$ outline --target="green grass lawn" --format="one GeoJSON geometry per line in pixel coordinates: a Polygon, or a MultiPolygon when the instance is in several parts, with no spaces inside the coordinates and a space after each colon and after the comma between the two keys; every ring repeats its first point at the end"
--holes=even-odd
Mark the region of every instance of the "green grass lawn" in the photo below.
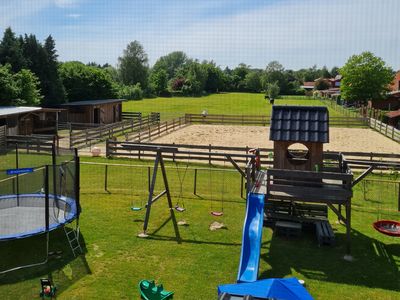
{"type": "MultiPolygon", "coordinates": [[[[198,181],[197,196],[193,195],[193,169],[180,169],[180,178],[185,177],[183,195],[179,198],[179,177],[173,165],[168,163],[168,174],[174,202],[179,202],[188,209],[183,213],[176,213],[178,220],[186,220],[190,226],[179,227],[182,238],[181,245],[176,241],[165,198],[161,199],[153,206],[149,228],[150,238],[141,240],[135,236],[142,229],[145,211],[132,212],[129,207],[143,205],[146,195],[148,162],[118,159],[114,160],[82,158],[86,161],[129,164],[133,166],[139,164],[145,167],[109,167],[108,191],[104,190],[104,166],[82,164],[81,169],[81,231],[85,254],[73,259],[62,231],[52,231],[50,249],[65,251],[61,259],[51,258],[46,266],[17,271],[0,277],[0,299],[38,299],[40,277],[51,277],[59,287],[58,299],[139,299],[137,285],[140,279],[155,279],[163,283],[166,289],[175,291],[175,299],[216,299],[217,284],[236,282],[241,247],[242,229],[246,203],[240,196],[240,175],[234,171],[228,172],[204,170],[198,171],[198,181]],[[212,232],[208,230],[209,223],[216,220],[223,222],[228,228],[212,232]],[[225,216],[218,218],[212,217],[209,211],[223,209],[225,216]]],[[[264,228],[259,271],[260,278],[295,276],[305,280],[309,291],[317,299],[400,299],[400,244],[398,240],[378,234],[370,224],[378,218],[398,219],[396,192],[392,183],[378,184],[373,182],[365,185],[361,184],[354,189],[353,208],[352,253],[355,259],[351,264],[342,259],[345,252],[345,231],[330,212],[331,223],[336,233],[336,245],[332,247],[318,247],[314,234],[305,232],[301,237],[290,239],[273,235],[272,229],[264,228]]],[[[43,236],[0,244],[1,267],[39,259],[44,249],[43,236]]],[[[162,190],[159,184],[157,191],[162,190]]]]}
{"type": "MultiPolygon", "coordinates": [[[[222,93],[199,97],[179,97],[146,99],[138,101],[129,101],[123,103],[123,111],[130,112],[140,112],[144,113],[157,112],[161,112],[162,119],[170,119],[188,113],[200,114],[202,111],[207,110],[209,114],[221,114],[270,115],[272,106],[268,101],[264,99],[264,94],[246,93],[222,93]]],[[[294,96],[293,98],[286,96],[281,99],[276,99],[274,104],[281,105],[299,105],[322,106],[326,106],[326,104],[319,100],[311,99],[304,97],[294,96]]],[[[343,116],[342,114],[329,107],[330,116],[343,116]]]]}

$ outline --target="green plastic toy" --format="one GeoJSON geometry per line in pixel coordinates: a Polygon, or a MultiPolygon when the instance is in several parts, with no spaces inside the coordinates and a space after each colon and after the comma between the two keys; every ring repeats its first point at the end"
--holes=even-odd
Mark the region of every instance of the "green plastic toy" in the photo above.
{"type": "Polygon", "coordinates": [[[141,296],[142,299],[147,300],[166,300],[173,299],[173,296],[174,292],[164,290],[162,283],[156,286],[154,280],[141,280],[139,283],[139,289],[141,296]]]}

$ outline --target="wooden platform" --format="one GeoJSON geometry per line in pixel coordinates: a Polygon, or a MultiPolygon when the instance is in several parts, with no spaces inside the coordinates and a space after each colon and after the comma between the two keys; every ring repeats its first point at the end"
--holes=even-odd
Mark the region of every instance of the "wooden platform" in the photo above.
{"type": "Polygon", "coordinates": [[[300,235],[302,230],[302,226],[301,223],[296,222],[282,221],[277,221],[275,224],[275,231],[277,234],[281,234],[287,236],[287,237],[292,236],[298,236],[300,235]]]}

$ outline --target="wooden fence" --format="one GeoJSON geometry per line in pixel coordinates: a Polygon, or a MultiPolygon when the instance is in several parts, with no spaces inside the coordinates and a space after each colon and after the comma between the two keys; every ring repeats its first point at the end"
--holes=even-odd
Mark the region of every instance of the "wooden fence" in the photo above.
{"type": "Polygon", "coordinates": [[[136,131],[132,134],[127,134],[125,138],[126,141],[137,142],[147,141],[151,141],[155,137],[159,137],[163,135],[163,134],[167,134],[180,128],[187,125],[185,117],[180,117],[169,121],[159,122],[153,122],[150,116],[149,126],[142,126],[141,130],[136,131]]]}
{"type": "MultiPolygon", "coordinates": [[[[400,154],[355,152],[336,152],[324,151],[324,165],[325,171],[342,171],[340,159],[340,153],[344,156],[349,167],[354,171],[361,171],[367,169],[370,164],[380,164],[379,170],[400,170],[400,154]]],[[[225,157],[212,155],[212,153],[225,152],[230,153],[233,159],[239,163],[247,163],[247,160],[239,156],[249,153],[250,147],[235,147],[223,146],[201,145],[175,144],[141,143],[141,145],[172,147],[178,147],[179,151],[194,151],[197,155],[193,155],[174,153],[165,153],[164,158],[176,161],[187,162],[191,161],[204,162],[209,164],[220,163],[226,161],[225,157]],[[198,152],[204,152],[204,154],[198,154],[198,152]]],[[[145,158],[152,159],[156,156],[154,152],[138,151],[132,151],[127,147],[123,147],[124,142],[111,141],[107,141],[106,148],[106,154],[108,157],[119,156],[131,157],[140,159],[145,158]]],[[[273,164],[273,149],[267,148],[259,148],[260,152],[260,160],[263,167],[271,167],[273,164]]]]}
{"type": "Polygon", "coordinates": [[[7,146],[6,142],[7,128],[4,124],[4,126],[0,126],[0,151],[4,151],[6,148],[6,144],[7,146]]]}
{"type": "MultiPolygon", "coordinates": [[[[185,114],[186,121],[187,123],[202,124],[222,124],[239,125],[270,126],[271,116],[263,115],[222,115],[214,114],[210,115],[194,114],[185,114]]],[[[368,118],[360,117],[361,116],[355,117],[350,116],[348,117],[329,117],[329,125],[333,127],[368,127],[368,118]]]]}
{"type": "Polygon", "coordinates": [[[369,124],[371,128],[386,136],[395,141],[400,143],[400,130],[397,129],[383,122],[373,118],[368,119],[370,120],[369,124]]]}
{"type": "Polygon", "coordinates": [[[144,128],[148,128],[155,125],[149,116],[147,116],[137,120],[133,119],[128,119],[123,121],[102,126],[94,128],[90,128],[78,131],[70,130],[70,136],[69,134],[70,144],[70,148],[82,148],[87,147],[114,137],[122,135],[128,135],[134,132],[141,132],[144,128]]]}
{"type": "Polygon", "coordinates": [[[28,135],[30,136],[22,135],[14,135],[12,136],[7,136],[6,140],[8,149],[13,149],[17,143],[19,149],[26,149],[27,153],[32,152],[51,152],[54,143],[58,149],[58,141],[57,136],[53,135],[28,135]]]}

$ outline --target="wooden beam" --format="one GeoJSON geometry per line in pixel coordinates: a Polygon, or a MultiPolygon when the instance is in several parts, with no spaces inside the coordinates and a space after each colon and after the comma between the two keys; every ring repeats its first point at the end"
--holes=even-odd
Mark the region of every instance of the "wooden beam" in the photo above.
{"type": "Polygon", "coordinates": [[[243,177],[247,179],[247,175],[246,174],[238,165],[232,158],[230,155],[226,154],[226,158],[230,161],[235,168],[242,176],[243,177]]]}
{"type": "Polygon", "coordinates": [[[341,213],[332,203],[328,202],[327,203],[328,207],[338,216],[339,220],[343,221],[345,223],[347,222],[346,219],[341,213]]]}
{"type": "Polygon", "coordinates": [[[352,182],[352,187],[354,187],[356,185],[369,174],[377,167],[374,165],[372,165],[366,170],[352,182]]]}

